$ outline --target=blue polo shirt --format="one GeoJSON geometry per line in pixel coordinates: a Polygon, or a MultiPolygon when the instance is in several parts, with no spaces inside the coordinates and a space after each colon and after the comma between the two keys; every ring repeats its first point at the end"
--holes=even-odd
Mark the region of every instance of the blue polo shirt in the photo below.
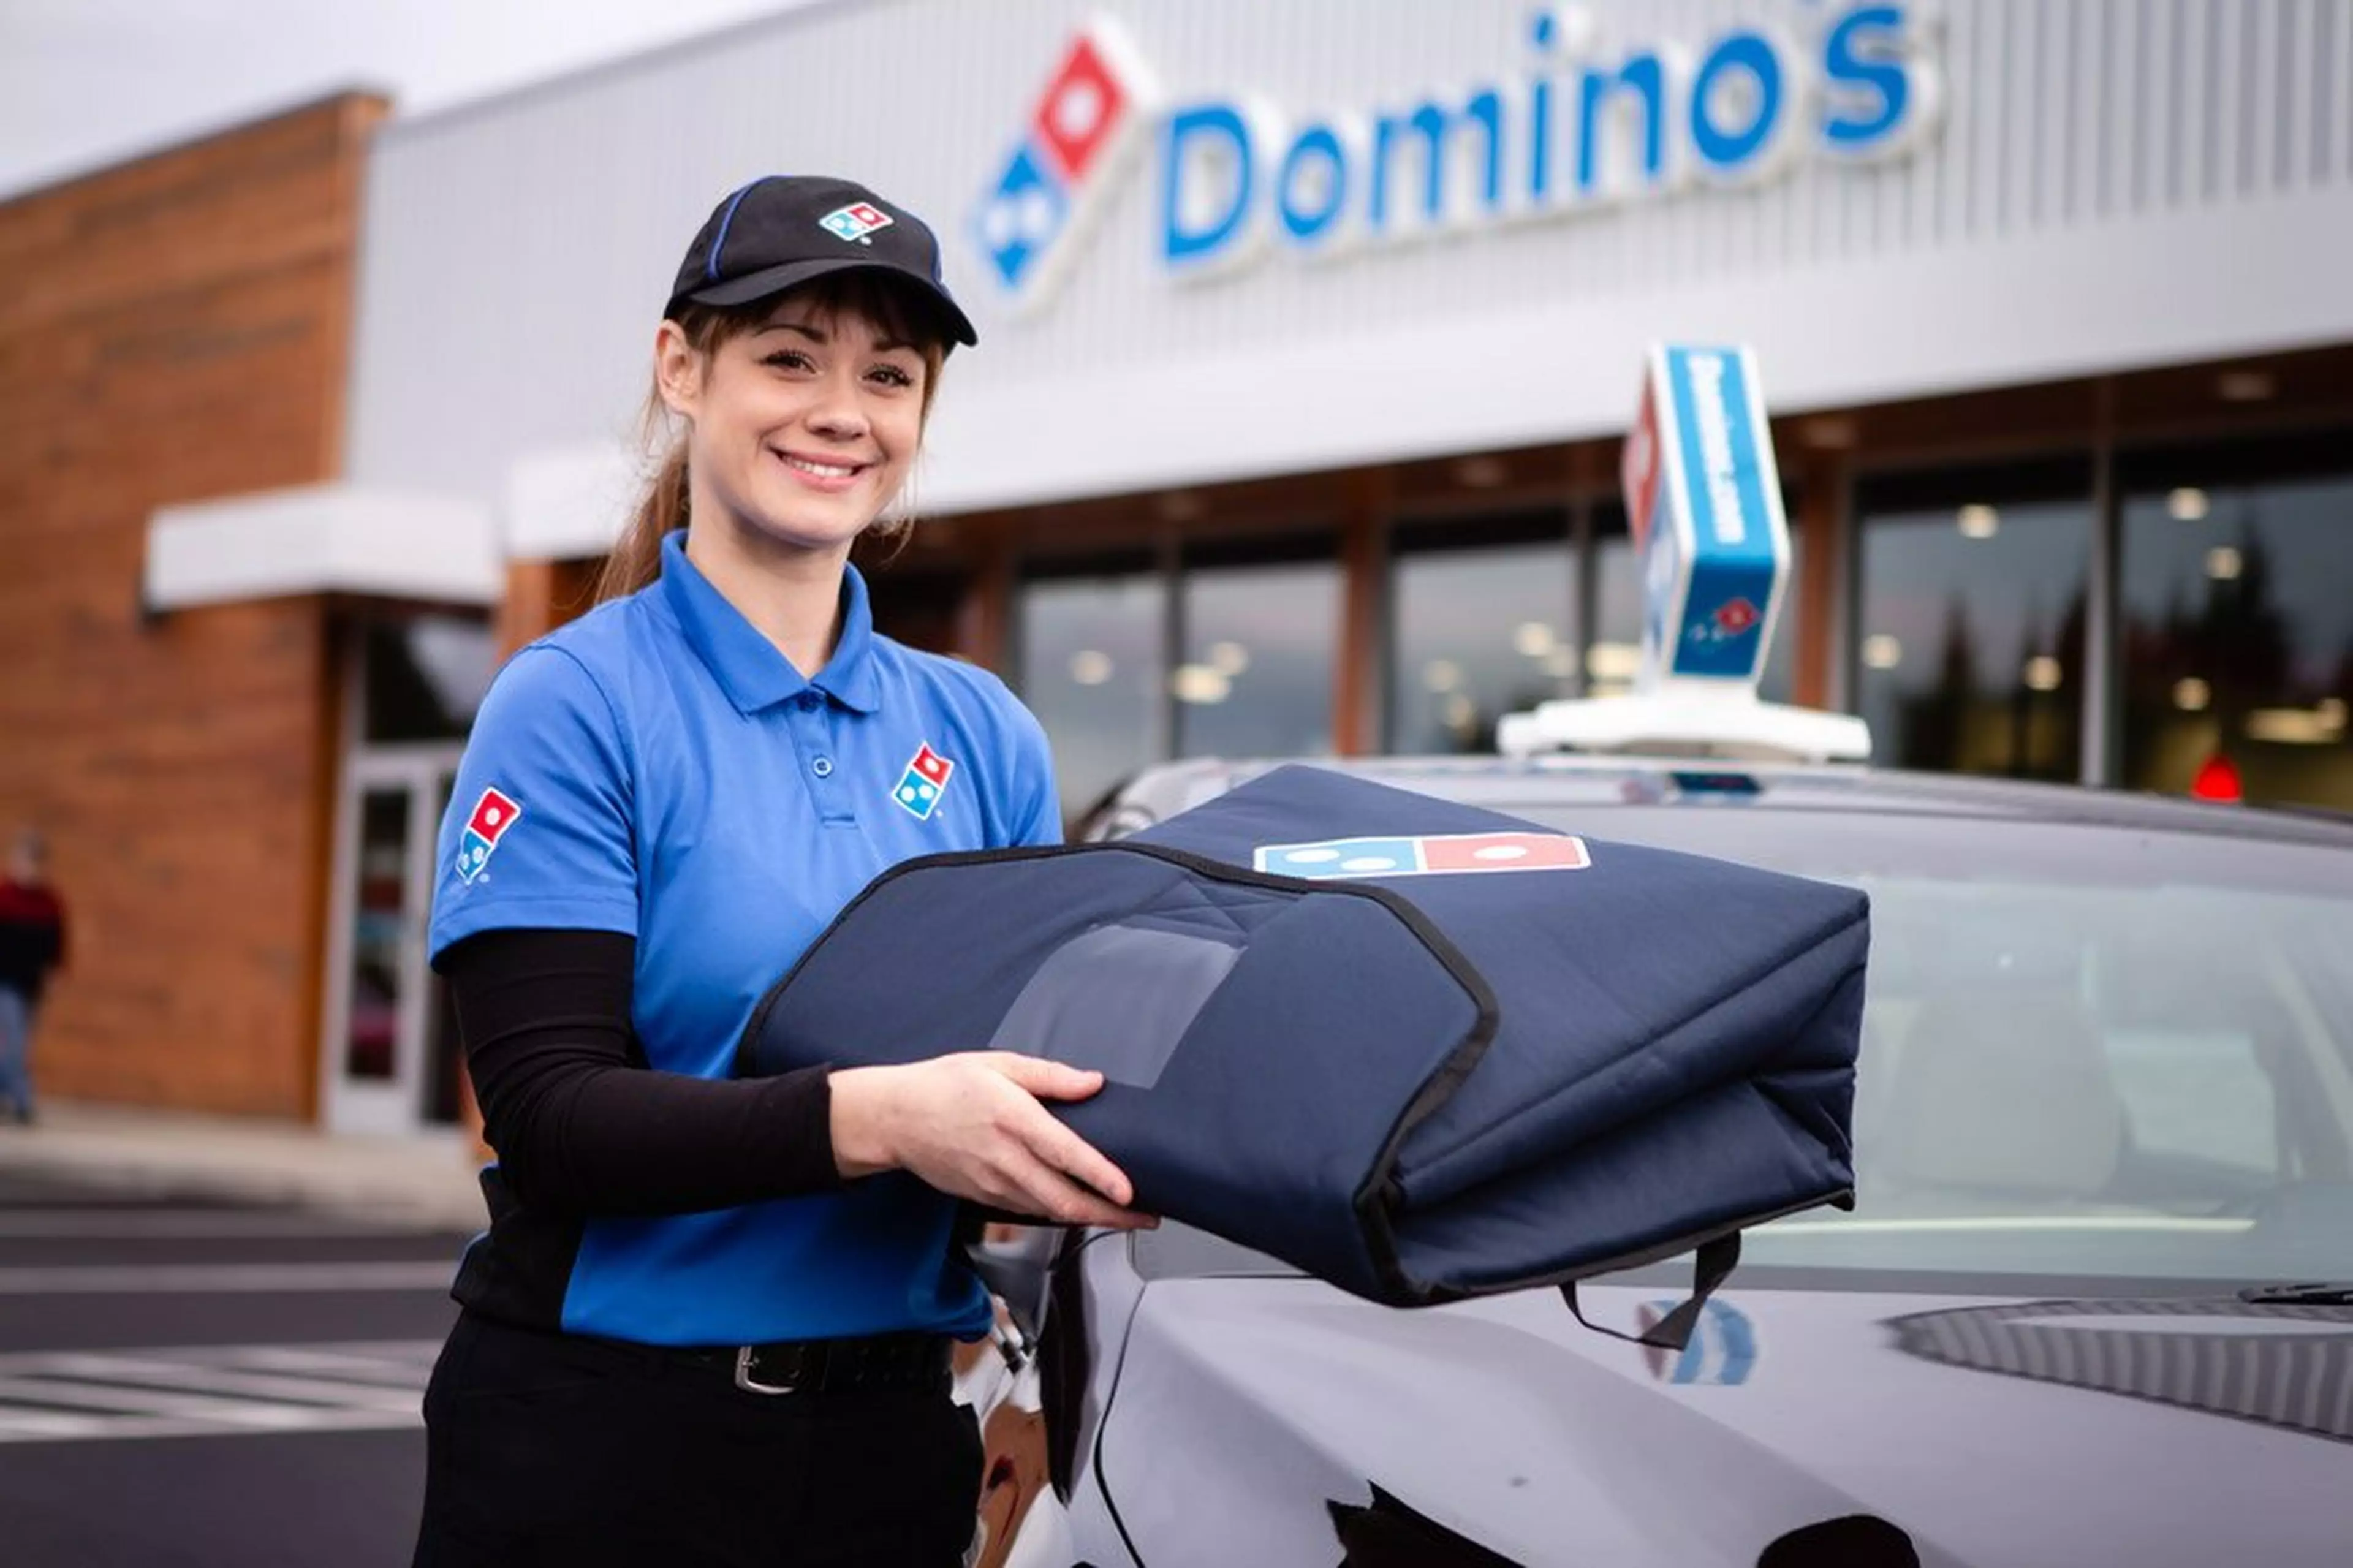
{"type": "MultiPolygon", "coordinates": [[[[806,678],[702,575],[673,532],[663,544],[659,580],[526,647],[502,669],[480,710],[440,833],[431,952],[488,929],[553,928],[617,931],[636,938],[634,1029],[652,1069],[724,1079],[751,1009],[849,900],[886,867],[924,853],[1050,843],[1060,837],[1057,798],[1043,731],[994,675],[875,635],[862,577],[847,571],[839,642],[824,669],[806,678]]],[[[660,1344],[728,1344],[918,1329],[978,1335],[990,1321],[984,1289],[950,1246],[954,1203],[902,1173],[870,1178],[834,1193],[677,1216],[551,1221],[498,1214],[502,1196],[492,1168],[493,1227],[470,1247],[458,1292],[530,1303],[570,1331],[660,1344]]]]}

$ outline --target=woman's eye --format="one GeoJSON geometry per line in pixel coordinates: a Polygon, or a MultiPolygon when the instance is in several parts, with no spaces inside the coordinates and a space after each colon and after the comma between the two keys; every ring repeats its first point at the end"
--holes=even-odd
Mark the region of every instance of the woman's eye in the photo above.
{"type": "Polygon", "coordinates": [[[914,385],[913,377],[904,370],[896,365],[877,365],[871,374],[872,378],[885,385],[894,388],[906,388],[914,385]]]}
{"type": "Polygon", "coordinates": [[[784,350],[766,356],[764,363],[778,368],[803,371],[812,368],[812,363],[807,355],[798,351],[784,350]]]}

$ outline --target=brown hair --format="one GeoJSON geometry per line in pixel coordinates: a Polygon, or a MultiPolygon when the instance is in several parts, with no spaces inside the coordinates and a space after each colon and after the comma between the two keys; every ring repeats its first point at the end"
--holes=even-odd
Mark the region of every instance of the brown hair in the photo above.
{"type": "MultiPolygon", "coordinates": [[[[917,292],[871,271],[850,270],[825,275],[788,291],[788,298],[807,303],[822,314],[862,317],[885,336],[916,345],[925,364],[921,410],[927,419],[951,339],[948,331],[917,292]]],[[[670,532],[689,526],[690,493],[687,437],[682,431],[671,435],[659,465],[599,574],[595,599],[600,603],[638,591],[659,578],[662,540],[670,532]]],[[[745,306],[716,307],[687,303],[670,316],[704,363],[726,343],[766,321],[777,300],[773,297],[745,306]]],[[[657,387],[650,389],[641,418],[649,446],[670,427],[670,412],[657,387]]],[[[869,532],[887,539],[903,535],[910,524],[904,520],[871,524],[869,532]]]]}

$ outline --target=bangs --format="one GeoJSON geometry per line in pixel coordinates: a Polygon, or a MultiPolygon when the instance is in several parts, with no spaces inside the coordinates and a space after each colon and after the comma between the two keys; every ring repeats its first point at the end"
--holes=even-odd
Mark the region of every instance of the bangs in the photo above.
{"type": "MultiPolygon", "coordinates": [[[[906,342],[934,361],[945,354],[952,340],[937,309],[919,286],[897,279],[881,269],[854,268],[828,274],[789,289],[782,298],[804,303],[826,316],[852,315],[865,320],[883,339],[906,342]]],[[[776,300],[761,301],[759,311],[764,318],[776,300]]]]}

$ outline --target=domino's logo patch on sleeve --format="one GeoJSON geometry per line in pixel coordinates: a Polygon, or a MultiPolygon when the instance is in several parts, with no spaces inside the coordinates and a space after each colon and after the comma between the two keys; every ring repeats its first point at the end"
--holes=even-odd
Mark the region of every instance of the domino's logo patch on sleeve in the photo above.
{"type": "Polygon", "coordinates": [[[472,810],[461,836],[455,868],[461,880],[470,885],[481,875],[491,855],[522,812],[519,803],[495,787],[486,788],[472,810]]]}

